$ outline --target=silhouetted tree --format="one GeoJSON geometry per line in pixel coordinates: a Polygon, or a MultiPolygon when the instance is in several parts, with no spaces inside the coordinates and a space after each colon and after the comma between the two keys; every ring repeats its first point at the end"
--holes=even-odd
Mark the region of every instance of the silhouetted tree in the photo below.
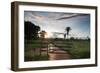
{"type": "Polygon", "coordinates": [[[66,39],[66,33],[62,34],[64,35],[64,39],[66,39]]]}
{"type": "Polygon", "coordinates": [[[24,30],[25,38],[29,40],[33,38],[34,39],[38,38],[39,37],[38,34],[39,30],[40,32],[40,27],[35,25],[35,24],[32,23],[28,21],[25,21],[24,23],[25,27],[24,25],[24,30]]]}
{"type": "MultiPolygon", "coordinates": [[[[31,41],[33,39],[37,39],[39,37],[38,34],[39,30],[40,32],[40,27],[35,25],[35,24],[29,21],[24,21],[24,29],[25,39],[29,40],[29,43],[28,44],[32,44],[31,41]]],[[[31,46],[31,45],[28,47],[33,50],[34,50],[34,53],[31,54],[34,54],[34,57],[36,52],[35,53],[36,50],[36,48],[33,49],[31,46]]]]}
{"type": "Polygon", "coordinates": [[[65,29],[67,33],[67,39],[69,35],[69,31],[71,30],[71,27],[66,27],[66,29],[65,29]]]}
{"type": "Polygon", "coordinates": [[[46,31],[42,30],[40,33],[40,37],[43,39],[44,39],[46,34],[47,34],[46,31]]]}
{"type": "Polygon", "coordinates": [[[39,38],[38,32],[40,31],[40,27],[38,26],[34,26],[33,31],[33,37],[34,39],[39,38]]]}
{"type": "Polygon", "coordinates": [[[87,40],[91,41],[90,40],[90,37],[88,36],[87,35],[87,40]]]}

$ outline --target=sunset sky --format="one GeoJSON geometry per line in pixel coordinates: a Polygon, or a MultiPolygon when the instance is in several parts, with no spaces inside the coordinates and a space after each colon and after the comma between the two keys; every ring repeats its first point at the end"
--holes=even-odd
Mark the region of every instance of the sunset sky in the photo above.
{"type": "MultiPolygon", "coordinates": [[[[24,11],[24,19],[25,21],[29,21],[35,24],[36,25],[40,26],[41,30],[45,30],[46,31],[48,35],[47,37],[50,38],[50,37],[54,38],[55,36],[54,37],[54,32],[61,33],[66,33],[65,28],[67,27],[71,27],[72,30],[70,32],[70,37],[83,38],[88,36],[89,38],[90,36],[90,16],[89,14],[85,14],[71,13],[54,12],[50,12],[36,11],[24,11]]],[[[57,36],[57,37],[62,38],[64,37],[62,36],[64,35],[60,34],[58,35],[57,36]]]]}

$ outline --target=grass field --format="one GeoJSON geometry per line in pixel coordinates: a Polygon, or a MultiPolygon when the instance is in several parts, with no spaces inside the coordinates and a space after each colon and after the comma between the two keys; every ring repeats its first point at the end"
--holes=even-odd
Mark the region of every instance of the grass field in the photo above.
{"type": "Polygon", "coordinates": [[[73,49],[70,50],[71,56],[73,59],[79,59],[86,58],[90,58],[90,42],[86,40],[85,42],[85,40],[83,41],[79,40],[81,41],[73,41],[73,49]]]}
{"type": "Polygon", "coordinates": [[[25,51],[24,56],[25,57],[24,60],[27,61],[38,61],[45,60],[49,60],[48,55],[47,53],[42,53],[41,55],[41,48],[47,48],[48,44],[51,43],[60,48],[63,50],[67,51],[71,55],[71,59],[79,59],[90,58],[90,41],[88,40],[72,40],[58,39],[48,39],[42,40],[38,39],[40,40],[35,40],[27,41],[29,40],[25,41],[25,48],[24,53],[25,51]]]}

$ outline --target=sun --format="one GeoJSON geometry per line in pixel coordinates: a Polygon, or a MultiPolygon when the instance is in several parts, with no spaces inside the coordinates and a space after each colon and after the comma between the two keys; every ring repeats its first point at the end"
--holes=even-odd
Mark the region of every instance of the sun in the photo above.
{"type": "Polygon", "coordinates": [[[47,32],[45,35],[45,38],[49,38],[53,35],[52,34],[51,32],[47,32]]]}

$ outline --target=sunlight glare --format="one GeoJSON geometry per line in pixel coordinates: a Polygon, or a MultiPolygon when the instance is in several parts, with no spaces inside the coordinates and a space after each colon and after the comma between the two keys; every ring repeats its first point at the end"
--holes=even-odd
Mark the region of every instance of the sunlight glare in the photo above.
{"type": "Polygon", "coordinates": [[[53,35],[52,34],[51,32],[47,32],[45,36],[45,38],[49,38],[53,35]]]}

